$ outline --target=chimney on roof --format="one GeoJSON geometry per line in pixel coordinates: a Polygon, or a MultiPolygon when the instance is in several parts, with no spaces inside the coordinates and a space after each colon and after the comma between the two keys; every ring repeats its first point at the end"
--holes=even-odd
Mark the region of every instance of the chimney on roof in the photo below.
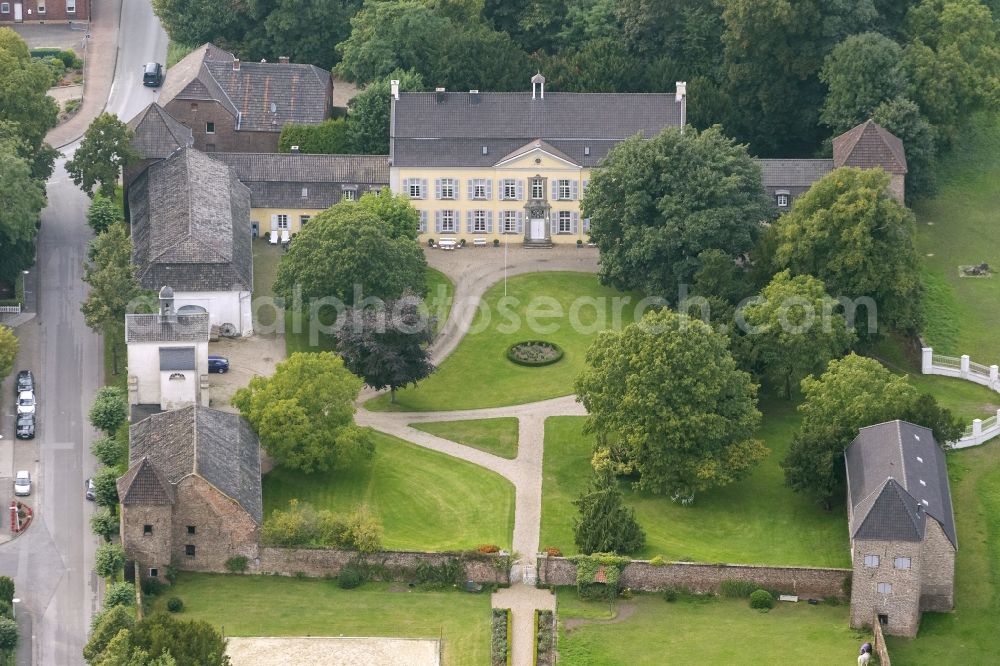
{"type": "Polygon", "coordinates": [[[544,99],[544,89],[545,77],[539,72],[531,78],[532,90],[532,99],[544,99]]]}
{"type": "Polygon", "coordinates": [[[176,323],[176,314],[174,308],[174,293],[171,287],[164,285],[159,292],[159,323],[176,323]]]}
{"type": "Polygon", "coordinates": [[[289,64],[289,57],[287,56],[279,56],[278,60],[279,64],[289,64]]]}
{"type": "Polygon", "coordinates": [[[446,90],[443,86],[435,88],[436,96],[437,103],[441,104],[444,100],[444,94],[446,90]]]}
{"type": "Polygon", "coordinates": [[[399,100],[400,84],[399,80],[394,79],[390,81],[391,91],[391,95],[394,100],[399,100]]]}
{"type": "Polygon", "coordinates": [[[676,84],[675,101],[681,105],[681,132],[683,132],[686,124],[686,82],[678,81],[676,84]]]}
{"type": "Polygon", "coordinates": [[[233,71],[240,71],[240,60],[237,58],[233,60],[233,62],[232,67],[233,71]]]}

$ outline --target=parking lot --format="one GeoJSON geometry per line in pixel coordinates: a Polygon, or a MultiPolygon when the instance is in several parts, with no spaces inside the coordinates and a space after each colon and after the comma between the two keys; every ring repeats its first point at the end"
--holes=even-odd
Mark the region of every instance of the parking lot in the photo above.
{"type": "Polygon", "coordinates": [[[223,356],[229,360],[230,368],[226,374],[209,374],[210,396],[210,406],[223,411],[236,412],[231,403],[232,397],[239,388],[245,387],[254,376],[269,376],[273,374],[276,364],[285,359],[285,344],[284,337],[280,335],[263,336],[255,335],[244,338],[220,338],[218,342],[209,343],[209,354],[223,356]]]}

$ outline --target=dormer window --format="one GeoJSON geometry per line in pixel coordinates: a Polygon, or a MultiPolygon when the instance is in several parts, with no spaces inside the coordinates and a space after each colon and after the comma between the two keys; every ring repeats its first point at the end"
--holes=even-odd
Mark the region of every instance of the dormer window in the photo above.
{"type": "Polygon", "coordinates": [[[307,198],[308,196],[308,189],[307,187],[303,187],[302,189],[301,187],[301,198],[307,198]]]}
{"type": "Polygon", "coordinates": [[[776,205],[780,208],[786,208],[789,206],[790,198],[788,192],[777,192],[776,195],[776,205]]]}
{"type": "Polygon", "coordinates": [[[357,190],[354,188],[345,188],[343,191],[343,196],[344,200],[349,201],[355,201],[357,198],[357,190]]]}

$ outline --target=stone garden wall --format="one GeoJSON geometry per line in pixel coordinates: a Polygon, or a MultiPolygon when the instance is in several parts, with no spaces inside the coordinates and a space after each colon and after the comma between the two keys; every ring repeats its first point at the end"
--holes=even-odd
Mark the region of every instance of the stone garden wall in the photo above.
{"type": "MultiPolygon", "coordinates": [[[[672,588],[681,589],[696,593],[717,592],[723,580],[744,580],[751,581],[763,588],[808,597],[843,596],[843,583],[853,572],[849,569],[832,569],[801,567],[784,567],[676,562],[653,565],[646,561],[633,561],[622,570],[619,587],[647,591],[656,591],[672,588]]],[[[576,566],[569,558],[538,556],[538,583],[544,585],[576,585],[576,566]]]]}
{"type": "Polygon", "coordinates": [[[249,561],[248,573],[290,575],[304,575],[308,577],[336,576],[344,566],[359,559],[365,564],[382,567],[392,580],[407,581],[411,572],[421,565],[439,566],[454,558],[464,559],[465,579],[484,584],[507,584],[509,580],[508,558],[490,554],[440,553],[409,551],[385,551],[368,554],[360,554],[355,550],[260,547],[258,559],[249,561]]]}

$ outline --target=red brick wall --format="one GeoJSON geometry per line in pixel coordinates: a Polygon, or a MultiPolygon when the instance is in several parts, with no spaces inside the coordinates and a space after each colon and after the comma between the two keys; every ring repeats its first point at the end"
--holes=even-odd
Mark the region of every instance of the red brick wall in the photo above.
{"type": "MultiPolygon", "coordinates": [[[[38,0],[23,0],[22,5],[22,16],[23,22],[55,22],[62,23],[74,21],[86,22],[90,20],[90,0],[77,0],[75,12],[66,12],[66,0],[47,0],[43,3],[45,10],[43,14],[38,13],[38,0]]],[[[0,14],[0,23],[13,23],[15,15],[15,0],[4,0],[9,6],[9,12],[0,14]]]]}
{"type": "Polygon", "coordinates": [[[236,131],[235,127],[236,119],[227,109],[217,102],[210,100],[173,99],[163,107],[174,118],[191,129],[195,148],[203,152],[277,152],[279,132],[236,131]],[[214,134],[207,133],[208,122],[214,123],[214,134]]]}

